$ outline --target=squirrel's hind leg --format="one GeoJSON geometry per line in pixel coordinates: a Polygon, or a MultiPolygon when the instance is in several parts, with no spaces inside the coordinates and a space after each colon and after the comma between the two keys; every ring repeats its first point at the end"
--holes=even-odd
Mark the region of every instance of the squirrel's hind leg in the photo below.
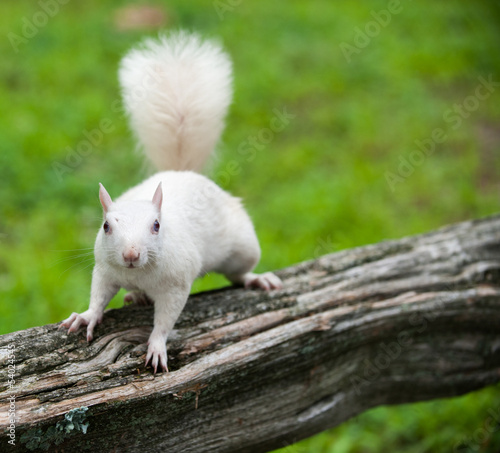
{"type": "Polygon", "coordinates": [[[246,232],[244,228],[239,229],[242,234],[239,242],[234,246],[234,250],[224,262],[224,264],[215,270],[225,275],[228,280],[235,284],[242,285],[246,288],[256,288],[268,291],[276,289],[281,289],[283,285],[281,279],[271,272],[260,274],[252,273],[260,258],[260,248],[251,223],[248,223],[249,227],[246,232]]]}
{"type": "Polygon", "coordinates": [[[141,291],[132,291],[124,295],[124,303],[127,304],[135,304],[143,306],[149,305],[153,305],[154,303],[147,295],[145,292],[141,291]]]}
{"type": "Polygon", "coordinates": [[[269,272],[262,274],[257,274],[249,272],[245,274],[239,278],[239,282],[243,284],[247,288],[258,288],[263,289],[267,291],[282,288],[282,283],[281,279],[271,272],[269,272]]]}
{"type": "Polygon", "coordinates": [[[251,268],[241,272],[227,272],[223,272],[227,279],[233,283],[238,285],[242,285],[246,288],[253,288],[262,289],[268,291],[282,288],[282,282],[280,278],[271,272],[267,272],[262,274],[258,274],[251,272],[254,266],[251,267],[251,268]]]}

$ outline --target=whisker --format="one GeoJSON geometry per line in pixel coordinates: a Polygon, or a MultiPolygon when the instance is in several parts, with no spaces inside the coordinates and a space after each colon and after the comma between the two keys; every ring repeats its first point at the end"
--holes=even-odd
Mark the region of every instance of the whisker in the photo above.
{"type": "Polygon", "coordinates": [[[94,247],[85,247],[87,248],[71,249],[66,249],[68,250],[60,249],[52,249],[48,251],[52,252],[70,252],[81,251],[94,250],[94,247]]]}
{"type": "Polygon", "coordinates": [[[92,251],[87,251],[85,252],[63,257],[57,259],[49,265],[51,266],[51,267],[57,264],[68,261],[75,260],[87,259],[91,257],[93,257],[94,252],[92,251]]]}
{"type": "Polygon", "coordinates": [[[65,270],[59,275],[59,279],[60,278],[67,272],[72,269],[81,264],[86,264],[85,267],[82,268],[77,270],[77,272],[80,272],[86,269],[91,266],[92,266],[93,262],[93,260],[87,264],[86,263],[81,261],[77,263],[76,263],[65,270]]]}

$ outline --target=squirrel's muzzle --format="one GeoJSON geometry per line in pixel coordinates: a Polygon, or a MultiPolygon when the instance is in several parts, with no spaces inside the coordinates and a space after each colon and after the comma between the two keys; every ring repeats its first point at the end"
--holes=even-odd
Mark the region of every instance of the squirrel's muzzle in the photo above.
{"type": "Polygon", "coordinates": [[[140,253],[135,250],[136,249],[131,248],[122,253],[123,258],[125,263],[127,263],[132,264],[140,260],[140,253]]]}

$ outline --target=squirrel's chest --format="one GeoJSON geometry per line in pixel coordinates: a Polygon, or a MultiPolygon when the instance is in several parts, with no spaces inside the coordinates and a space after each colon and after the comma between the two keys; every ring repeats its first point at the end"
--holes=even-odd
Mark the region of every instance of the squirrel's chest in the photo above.
{"type": "Polygon", "coordinates": [[[160,279],[154,277],[143,271],[139,269],[125,269],[116,275],[116,282],[120,287],[125,289],[129,291],[147,291],[156,285],[160,279]]]}

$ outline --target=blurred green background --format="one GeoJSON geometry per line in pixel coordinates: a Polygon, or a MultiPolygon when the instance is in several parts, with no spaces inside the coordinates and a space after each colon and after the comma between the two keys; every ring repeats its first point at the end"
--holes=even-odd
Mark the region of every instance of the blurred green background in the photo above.
{"type": "MultiPolygon", "coordinates": [[[[221,38],[234,61],[235,95],[218,155],[211,170],[212,177],[231,192],[242,197],[256,225],[264,254],[259,270],[275,269],[337,250],[427,231],[442,225],[498,212],[500,197],[500,95],[500,8],[495,1],[320,1],[151,1],[152,10],[141,9],[143,2],[42,0],[38,1],[2,0],[0,7],[0,201],[0,333],[56,322],[87,307],[92,263],[92,246],[102,215],[96,191],[100,180],[114,197],[148,175],[118,105],[119,95],[116,73],[120,57],[144,35],[157,34],[157,28],[185,28],[221,38]],[[276,109],[295,115],[286,128],[270,137],[261,135],[275,115],[276,109]],[[237,152],[239,146],[261,133],[254,157],[237,152]],[[446,138],[431,142],[434,130],[441,129],[446,138]],[[417,141],[433,151],[419,155],[417,141]],[[226,177],[229,167],[240,168],[239,174],[226,177]],[[109,124],[104,133],[98,133],[103,120],[109,124]],[[85,147],[90,133],[96,146],[85,147]]],[[[399,452],[500,451],[499,431],[485,428],[492,411],[500,413],[500,391],[490,388],[460,398],[371,410],[332,430],[293,445],[283,445],[286,452],[399,452]]],[[[210,275],[194,285],[196,291],[226,284],[223,278],[210,275]]],[[[110,306],[121,306],[121,293],[110,306]]]]}

